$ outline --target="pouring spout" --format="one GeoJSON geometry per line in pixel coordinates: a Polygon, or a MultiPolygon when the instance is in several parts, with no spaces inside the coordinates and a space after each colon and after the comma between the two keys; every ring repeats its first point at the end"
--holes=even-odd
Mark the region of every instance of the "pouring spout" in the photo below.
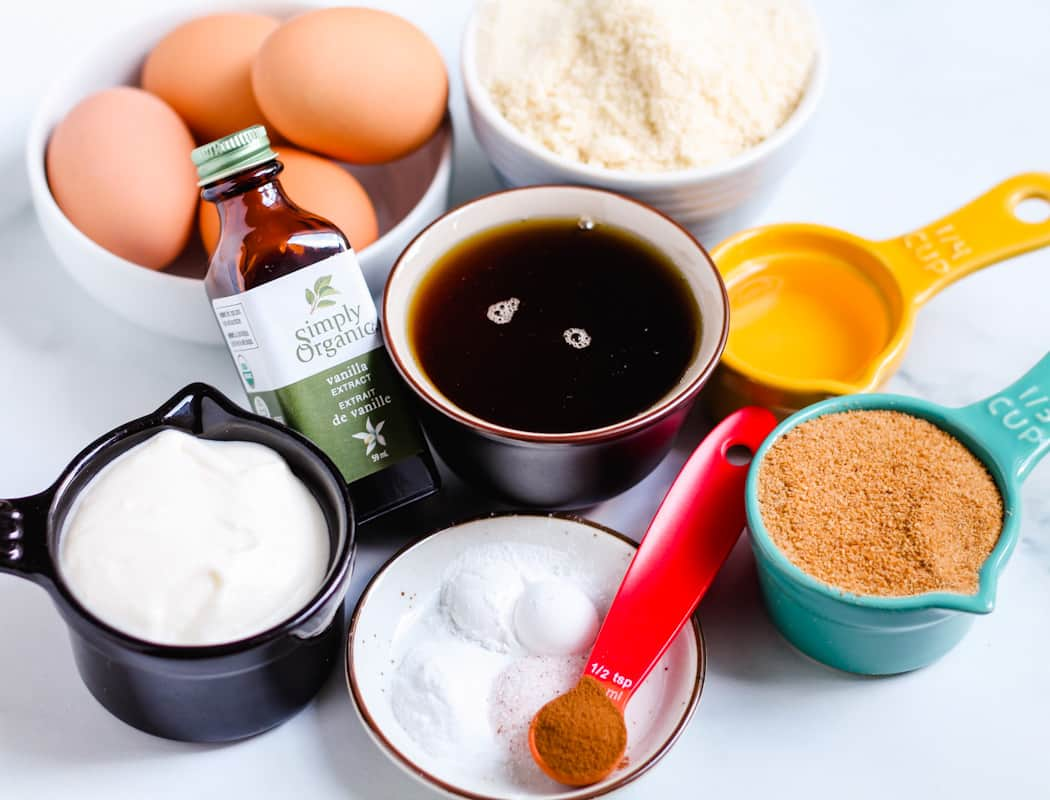
{"type": "Polygon", "coordinates": [[[994,610],[997,587],[998,570],[992,570],[986,575],[982,569],[980,586],[978,592],[973,595],[967,595],[945,592],[932,593],[929,597],[928,608],[950,611],[960,611],[977,615],[985,615],[990,613],[994,610]]]}

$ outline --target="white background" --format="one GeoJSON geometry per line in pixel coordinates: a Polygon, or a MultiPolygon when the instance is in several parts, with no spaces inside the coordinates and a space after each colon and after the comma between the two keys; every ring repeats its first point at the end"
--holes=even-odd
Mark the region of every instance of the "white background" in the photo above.
{"type": "MultiPolygon", "coordinates": [[[[919,798],[1050,798],[1046,750],[1050,699],[1050,467],[1043,465],[1024,487],[1023,540],[1006,572],[995,614],[978,620],[966,642],[938,664],[917,673],[889,679],[859,679],[823,668],[799,656],[778,637],[761,609],[749,552],[741,544],[699,610],[709,645],[709,675],[698,714],[668,758],[622,797],[919,798]]],[[[929,221],[1013,173],[1050,168],[1050,2],[822,1],[817,4],[833,54],[829,85],[809,149],[759,221],[806,220],[841,226],[873,238],[888,237],[929,221]]],[[[71,50],[148,12],[145,3],[123,0],[9,2],[4,3],[0,79],[0,358],[0,495],[16,496],[44,489],[76,451],[101,432],[152,409],[185,383],[203,379],[240,398],[235,372],[225,351],[158,338],[109,314],[71,283],[48,249],[28,209],[14,210],[23,199],[20,142],[34,99],[71,50]]],[[[234,746],[189,746],[148,737],[111,718],[79,684],[61,622],[42,591],[12,578],[0,578],[0,798],[218,798],[222,797],[411,798],[432,796],[399,773],[364,736],[338,673],[306,712],[274,732],[234,746]]],[[[891,388],[950,404],[969,403],[1011,381],[1050,348],[1050,252],[1038,252],[968,278],[933,300],[922,313],[910,352],[891,388]]],[[[383,4],[413,19],[439,43],[453,74],[452,102],[458,136],[454,199],[460,201],[496,185],[470,134],[456,77],[459,37],[470,3],[406,1],[383,4]]],[[[361,532],[361,550],[349,604],[391,550],[424,531],[492,504],[451,480],[444,496],[361,532]]],[[[602,522],[639,537],[673,473],[703,432],[705,421],[695,414],[675,451],[657,473],[627,494],[587,513],[602,522]]]]}

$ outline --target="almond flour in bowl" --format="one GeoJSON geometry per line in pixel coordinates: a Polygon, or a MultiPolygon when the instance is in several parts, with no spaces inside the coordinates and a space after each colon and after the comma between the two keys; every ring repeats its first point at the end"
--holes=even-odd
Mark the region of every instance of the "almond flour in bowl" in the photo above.
{"type": "Polygon", "coordinates": [[[723,162],[764,141],[786,122],[800,102],[816,58],[817,40],[809,9],[798,0],[533,0],[487,0],[480,8],[477,49],[479,71],[495,106],[511,125],[535,143],[557,155],[585,165],[647,173],[706,167],[723,162]]]}
{"type": "Polygon", "coordinates": [[[1000,492],[984,465],[957,439],[926,420],[896,411],[860,410],[818,416],[795,427],[774,442],[760,465],[758,493],[762,519],[776,546],[800,569],[833,587],[858,594],[892,597],[943,591],[972,595],[978,591],[980,569],[997,543],[1003,526],[1003,504],[1000,492]]]}

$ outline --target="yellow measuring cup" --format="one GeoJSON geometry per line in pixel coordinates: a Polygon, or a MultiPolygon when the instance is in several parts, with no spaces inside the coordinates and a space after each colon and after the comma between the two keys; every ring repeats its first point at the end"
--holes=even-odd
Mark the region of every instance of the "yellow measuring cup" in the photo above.
{"type": "Polygon", "coordinates": [[[708,402],[720,416],[745,405],[761,404],[782,417],[827,397],[876,390],[899,366],[914,326],[914,316],[919,307],[948,284],[978,269],[1050,243],[1050,218],[1028,223],[1014,213],[1020,202],[1035,197],[1050,203],[1050,173],[1026,173],[1009,179],[955,212],[924,227],[886,241],[871,241],[837,229],[811,224],[778,224],[746,230],[721,243],[711,254],[726,283],[731,308],[729,337],[720,367],[709,386],[708,402]]]}

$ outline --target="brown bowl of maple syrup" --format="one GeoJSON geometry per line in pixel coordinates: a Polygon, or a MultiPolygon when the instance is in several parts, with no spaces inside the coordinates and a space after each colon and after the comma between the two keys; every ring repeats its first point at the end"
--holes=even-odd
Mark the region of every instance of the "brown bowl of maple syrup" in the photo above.
{"type": "Polygon", "coordinates": [[[462,205],[432,223],[409,244],[392,269],[383,300],[386,344],[397,369],[418,398],[421,420],[435,448],[450,467],[471,484],[516,503],[543,508],[579,508],[624,492],[651,472],[669,450],[696,397],[718,363],[727,338],[729,315],[726,290],[709,255],[691,234],[667,216],[637,201],[599,189],[570,186],[536,186],[495,193],[462,205]]]}

